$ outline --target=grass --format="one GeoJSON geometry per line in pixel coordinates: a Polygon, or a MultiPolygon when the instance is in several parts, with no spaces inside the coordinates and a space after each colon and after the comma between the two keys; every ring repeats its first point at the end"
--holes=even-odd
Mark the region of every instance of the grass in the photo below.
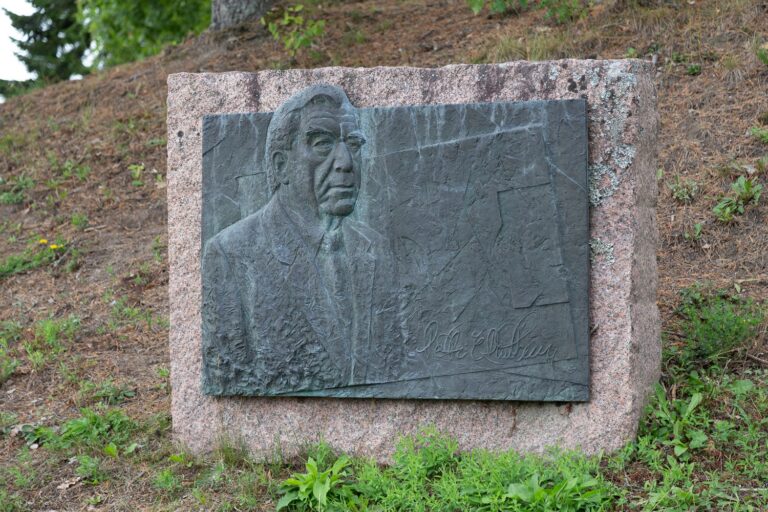
{"type": "Polygon", "coordinates": [[[85,229],[89,223],[88,219],[86,215],[78,212],[74,212],[71,217],[71,223],[73,227],[80,230],[85,229]]]}
{"type": "Polygon", "coordinates": [[[7,381],[19,366],[22,363],[15,357],[10,345],[18,341],[21,337],[22,331],[22,327],[20,323],[12,321],[4,321],[0,323],[0,385],[7,381]]]}
{"type": "Polygon", "coordinates": [[[67,349],[66,343],[73,341],[74,337],[80,326],[80,319],[72,314],[67,317],[43,319],[36,322],[30,330],[31,334],[22,330],[21,324],[13,322],[3,322],[0,331],[0,384],[9,379],[14,372],[21,364],[21,358],[26,358],[33,370],[39,371],[67,349]]]}
{"type": "Polygon", "coordinates": [[[755,126],[750,129],[750,134],[755,138],[764,144],[768,144],[768,128],[763,128],[755,126]]]}
{"type": "Polygon", "coordinates": [[[571,46],[569,40],[570,34],[562,32],[538,32],[525,37],[515,37],[504,34],[497,37],[495,44],[491,47],[487,54],[477,59],[478,62],[499,62],[519,60],[540,61],[567,57],[571,51],[571,46]]]}

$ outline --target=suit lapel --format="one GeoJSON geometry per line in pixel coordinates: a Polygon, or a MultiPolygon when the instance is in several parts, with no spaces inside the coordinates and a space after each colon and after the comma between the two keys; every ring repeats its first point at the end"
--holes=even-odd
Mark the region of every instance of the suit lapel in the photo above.
{"type": "Polygon", "coordinates": [[[314,255],[309,253],[310,249],[301,239],[295,228],[273,196],[265,221],[266,225],[264,231],[271,237],[272,251],[276,258],[282,263],[281,267],[287,290],[294,299],[294,306],[301,308],[303,314],[316,335],[316,339],[324,348],[329,355],[332,363],[344,374],[343,370],[347,357],[344,353],[340,327],[332,305],[329,301],[317,268],[314,263],[314,255]]]}

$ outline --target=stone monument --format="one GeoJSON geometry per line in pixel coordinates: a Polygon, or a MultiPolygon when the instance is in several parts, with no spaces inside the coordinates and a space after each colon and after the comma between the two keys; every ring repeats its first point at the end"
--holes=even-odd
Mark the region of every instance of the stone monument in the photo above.
{"type": "Polygon", "coordinates": [[[659,324],[655,301],[654,146],[656,131],[655,96],[647,67],[639,61],[563,61],[551,63],[455,66],[434,70],[391,68],[173,75],[169,79],[169,199],[172,387],[174,431],[193,451],[206,451],[223,437],[241,439],[257,453],[268,455],[278,443],[287,453],[321,438],[346,451],[388,458],[398,437],[429,423],[457,437],[463,447],[538,449],[555,444],[591,451],[616,448],[633,435],[644,400],[659,371],[659,324]]]}

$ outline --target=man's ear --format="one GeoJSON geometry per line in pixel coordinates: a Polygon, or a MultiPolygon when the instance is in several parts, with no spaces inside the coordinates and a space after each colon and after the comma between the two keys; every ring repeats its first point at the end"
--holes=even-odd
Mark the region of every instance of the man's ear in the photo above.
{"type": "Polygon", "coordinates": [[[275,176],[277,183],[283,185],[288,184],[288,175],[286,171],[287,163],[287,158],[285,152],[281,151],[275,151],[272,155],[272,165],[275,172],[275,176]]]}

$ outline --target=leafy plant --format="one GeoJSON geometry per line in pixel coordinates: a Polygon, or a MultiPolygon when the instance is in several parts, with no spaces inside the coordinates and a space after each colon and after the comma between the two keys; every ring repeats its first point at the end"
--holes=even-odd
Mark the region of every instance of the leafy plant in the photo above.
{"type": "Polygon", "coordinates": [[[553,511],[588,510],[594,507],[599,507],[605,500],[606,496],[600,492],[600,481],[589,474],[578,474],[565,479],[557,480],[543,479],[537,472],[524,481],[509,484],[507,491],[502,497],[502,502],[509,500],[512,507],[535,511],[553,511]]]}
{"type": "Polygon", "coordinates": [[[115,385],[112,379],[105,379],[97,388],[93,394],[94,398],[108,405],[116,405],[126,400],[135,396],[135,392],[127,386],[119,386],[115,385]]]}
{"type": "Polygon", "coordinates": [[[29,362],[34,370],[38,370],[42,369],[45,365],[46,361],[46,355],[40,350],[35,348],[33,344],[29,342],[24,342],[23,347],[27,355],[29,362]]]}
{"type": "Polygon", "coordinates": [[[713,212],[717,220],[723,223],[731,223],[734,219],[735,215],[740,215],[745,212],[743,203],[739,203],[735,198],[725,196],[721,198],[713,209],[713,212]]]}
{"type": "Polygon", "coordinates": [[[4,489],[0,488],[0,512],[19,512],[27,510],[26,505],[20,496],[16,494],[10,494],[4,489]]]}
{"type": "Polygon", "coordinates": [[[76,446],[81,446],[99,449],[110,442],[118,446],[124,445],[128,440],[130,435],[136,428],[136,424],[119,409],[115,409],[99,412],[84,407],[81,411],[81,417],[66,422],[61,428],[60,433],[56,434],[51,430],[41,432],[41,436],[48,445],[56,449],[64,449],[76,446]]]}
{"type": "Polygon", "coordinates": [[[87,398],[94,401],[98,401],[106,405],[116,405],[121,403],[130,398],[135,397],[135,392],[127,386],[117,386],[112,379],[109,378],[97,384],[89,380],[85,380],[80,383],[80,389],[79,394],[81,398],[87,398]]]}
{"type": "Polygon", "coordinates": [[[22,345],[27,354],[28,359],[33,368],[36,370],[43,368],[48,361],[65,350],[64,339],[72,340],[80,324],[80,319],[73,314],[68,317],[59,319],[54,318],[44,319],[37,322],[34,327],[34,337],[30,340],[25,341],[22,345]]]}
{"type": "Polygon", "coordinates": [[[128,167],[132,180],[132,185],[136,187],[143,186],[142,175],[145,169],[145,165],[142,163],[138,164],[130,164],[128,167]]]}
{"type": "Polygon", "coordinates": [[[762,193],[763,185],[759,184],[755,177],[747,178],[741,175],[731,186],[731,195],[722,197],[713,209],[713,212],[719,222],[728,223],[734,220],[735,215],[740,215],[744,214],[746,206],[750,204],[756,205],[762,193]]]}
{"type": "Polygon", "coordinates": [[[275,40],[281,42],[290,57],[295,57],[298,51],[311,45],[325,33],[325,24],[324,20],[305,19],[300,13],[305,9],[301,3],[293,6],[273,8],[259,20],[267,29],[275,40]]]}
{"type": "Polygon", "coordinates": [[[702,66],[699,64],[689,64],[686,69],[686,73],[690,76],[697,76],[701,74],[702,70],[702,66]]]}
{"type": "Polygon", "coordinates": [[[350,491],[344,486],[349,475],[348,468],[351,463],[348,457],[342,456],[335,461],[332,466],[321,472],[315,459],[311,457],[306,461],[306,473],[295,473],[281,483],[280,491],[283,495],[279,501],[276,510],[281,510],[290,506],[304,510],[311,510],[324,511],[328,509],[329,504],[345,500],[350,493],[342,490],[350,491]]]}
{"type": "Polygon", "coordinates": [[[694,180],[689,178],[682,178],[678,175],[676,175],[673,182],[667,184],[667,185],[671,191],[673,198],[679,202],[684,203],[691,203],[699,191],[698,183],[694,180]]]}
{"type": "Polygon", "coordinates": [[[654,417],[654,421],[645,428],[652,432],[653,436],[661,441],[664,445],[672,447],[674,455],[683,460],[687,460],[690,456],[690,452],[704,447],[708,441],[708,437],[704,430],[710,421],[704,416],[695,416],[695,412],[703,400],[703,395],[695,392],[688,400],[682,399],[669,400],[666,396],[664,389],[657,384],[655,392],[655,408],[652,404],[649,408],[654,417]]]}
{"type": "Polygon", "coordinates": [[[731,186],[732,191],[736,196],[737,201],[743,204],[757,204],[761,194],[763,187],[754,177],[748,178],[740,175],[737,180],[731,186]]]}
{"type": "Polygon", "coordinates": [[[698,242],[701,240],[703,229],[703,223],[694,223],[689,231],[687,228],[683,234],[685,240],[691,242],[698,242]]]}

